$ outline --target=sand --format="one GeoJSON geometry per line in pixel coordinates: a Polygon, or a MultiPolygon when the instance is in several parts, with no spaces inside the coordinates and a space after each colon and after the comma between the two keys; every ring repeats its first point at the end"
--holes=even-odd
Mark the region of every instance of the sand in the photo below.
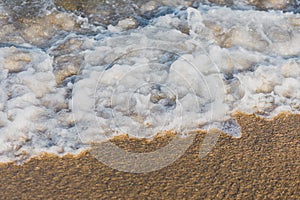
{"type": "MultiPolygon", "coordinates": [[[[19,167],[13,163],[1,163],[0,168],[1,173],[0,180],[0,199],[290,199],[300,199],[300,115],[293,115],[285,113],[279,115],[272,120],[267,120],[253,115],[237,114],[236,118],[242,127],[243,134],[241,138],[235,138],[222,134],[214,149],[205,157],[201,159],[198,157],[199,147],[204,136],[203,132],[198,134],[194,142],[182,157],[167,167],[157,171],[141,174],[127,173],[111,169],[97,160],[88,151],[76,156],[66,156],[61,158],[54,155],[45,154],[34,158],[19,167]]],[[[151,151],[166,144],[172,137],[171,135],[157,137],[151,142],[123,137],[114,138],[114,142],[125,149],[138,152],[151,151]]]]}

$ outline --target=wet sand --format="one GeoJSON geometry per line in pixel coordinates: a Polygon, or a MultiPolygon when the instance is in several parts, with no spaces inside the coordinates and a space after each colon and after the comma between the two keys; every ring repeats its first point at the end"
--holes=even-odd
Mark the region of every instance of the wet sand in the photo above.
{"type": "MultiPolygon", "coordinates": [[[[60,158],[53,155],[41,155],[20,166],[10,163],[0,164],[1,173],[0,180],[0,199],[290,199],[300,199],[300,115],[294,115],[282,114],[271,120],[262,119],[253,115],[237,114],[237,119],[242,128],[243,134],[241,138],[235,138],[222,134],[213,150],[203,159],[198,158],[199,148],[204,135],[199,132],[193,144],[180,159],[167,167],[157,171],[141,174],[125,173],[110,168],[96,160],[91,154],[85,152],[77,156],[67,156],[60,158]]],[[[172,136],[168,135],[157,137],[152,141],[131,139],[127,137],[116,138],[114,142],[123,148],[133,151],[151,151],[166,144],[172,136]]]]}

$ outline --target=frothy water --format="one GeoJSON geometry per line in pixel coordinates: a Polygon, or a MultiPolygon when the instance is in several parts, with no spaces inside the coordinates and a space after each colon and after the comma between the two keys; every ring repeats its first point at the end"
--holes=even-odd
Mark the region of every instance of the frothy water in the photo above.
{"type": "Polygon", "coordinates": [[[159,132],[174,131],[184,136],[194,130],[207,130],[218,129],[237,138],[241,136],[239,126],[234,119],[235,112],[253,113],[270,119],[281,112],[300,113],[300,16],[297,12],[297,1],[233,1],[190,2],[186,1],[117,1],[113,2],[95,1],[56,1],[47,3],[43,1],[3,1],[1,5],[0,23],[2,28],[0,34],[0,161],[23,161],[42,152],[50,152],[61,155],[69,153],[75,154],[90,147],[90,143],[103,141],[116,135],[127,133],[132,136],[149,139],[159,132]],[[217,6],[225,3],[227,7],[217,6]]]}

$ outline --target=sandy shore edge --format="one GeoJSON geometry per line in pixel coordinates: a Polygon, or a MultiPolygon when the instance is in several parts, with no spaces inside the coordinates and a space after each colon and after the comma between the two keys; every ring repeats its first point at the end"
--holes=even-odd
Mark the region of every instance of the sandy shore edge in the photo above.
{"type": "MultiPolygon", "coordinates": [[[[300,114],[281,113],[270,120],[253,115],[237,113],[236,118],[242,129],[243,134],[241,138],[233,138],[225,134],[221,135],[214,149],[205,157],[201,159],[197,155],[205,134],[199,133],[185,154],[172,164],[160,170],[147,173],[137,174],[118,171],[110,168],[100,162],[87,151],[82,152],[77,155],[67,155],[62,157],[52,154],[42,154],[19,166],[12,162],[8,163],[1,163],[0,190],[3,198],[15,199],[22,198],[41,199],[45,198],[54,199],[93,199],[97,198],[124,199],[172,199],[176,198],[187,199],[266,199],[297,199],[300,195],[300,114]]],[[[151,140],[131,138],[127,136],[114,137],[113,142],[124,149],[139,152],[152,151],[165,145],[171,140],[174,135],[168,134],[155,137],[151,140]]]]}

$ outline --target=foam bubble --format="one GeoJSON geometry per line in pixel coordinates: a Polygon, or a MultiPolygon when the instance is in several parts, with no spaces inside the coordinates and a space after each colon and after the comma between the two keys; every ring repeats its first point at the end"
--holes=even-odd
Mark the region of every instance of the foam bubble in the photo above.
{"type": "MultiPolygon", "coordinates": [[[[232,10],[228,8],[203,6],[198,9],[192,8],[156,18],[147,26],[129,30],[112,25],[111,32],[102,30],[92,35],[78,35],[71,33],[64,38],[58,37],[46,51],[26,44],[20,46],[10,45],[0,48],[0,146],[1,161],[17,160],[22,161],[43,151],[55,153],[61,155],[80,152],[88,147],[91,142],[99,142],[120,134],[127,133],[136,137],[149,138],[160,132],[175,131],[185,134],[194,130],[207,130],[218,129],[234,137],[241,137],[239,126],[232,118],[237,111],[255,114],[270,118],[284,111],[300,113],[299,47],[298,43],[300,35],[299,14],[276,12],[262,12],[250,10],[232,10]]],[[[61,17],[60,22],[68,22],[62,29],[70,31],[74,24],[69,15],[54,15],[61,17]]]]}

